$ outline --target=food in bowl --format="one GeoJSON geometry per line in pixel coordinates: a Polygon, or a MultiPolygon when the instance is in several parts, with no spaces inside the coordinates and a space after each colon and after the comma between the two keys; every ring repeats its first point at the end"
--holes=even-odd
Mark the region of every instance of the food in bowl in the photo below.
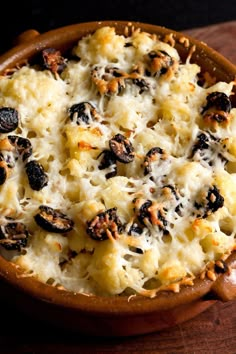
{"type": "Polygon", "coordinates": [[[126,26],[122,35],[112,26],[104,26],[80,38],[69,54],[54,48],[44,48],[36,59],[12,70],[8,70],[0,77],[0,127],[1,135],[0,196],[1,218],[0,243],[2,256],[24,270],[25,276],[36,277],[40,282],[75,293],[103,296],[143,296],[153,298],[161,291],[178,293],[183,286],[193,286],[196,278],[215,281],[219,274],[230,274],[226,260],[235,249],[236,167],[236,110],[231,101],[235,81],[216,81],[212,75],[203,74],[199,65],[191,61],[194,49],[185,37],[181,37],[189,53],[185,61],[180,57],[173,36],[169,35],[162,39],[155,35],[131,26],[126,26]]]}

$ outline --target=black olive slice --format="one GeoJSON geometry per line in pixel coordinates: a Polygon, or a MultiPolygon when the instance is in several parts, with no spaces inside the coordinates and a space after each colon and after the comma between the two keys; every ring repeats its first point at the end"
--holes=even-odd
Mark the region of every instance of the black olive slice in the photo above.
{"type": "Polygon", "coordinates": [[[115,239],[117,238],[119,233],[122,231],[123,227],[121,222],[118,216],[117,215],[117,208],[112,208],[97,214],[92,220],[87,222],[87,226],[86,231],[89,236],[93,239],[99,241],[107,240],[108,238],[112,237],[115,239]]]}
{"type": "Polygon", "coordinates": [[[182,213],[183,205],[181,202],[177,202],[180,200],[180,196],[178,191],[177,190],[173,185],[169,184],[166,185],[164,185],[161,189],[162,194],[165,198],[169,198],[168,194],[170,193],[170,194],[174,197],[175,201],[172,200],[170,206],[171,207],[172,207],[174,203],[174,209],[176,213],[180,216],[182,216],[182,213]]]}
{"type": "Polygon", "coordinates": [[[0,133],[8,133],[13,131],[18,127],[19,117],[18,111],[16,109],[9,107],[4,107],[0,108],[0,133]]]}
{"type": "Polygon", "coordinates": [[[223,141],[215,136],[208,132],[200,132],[198,135],[194,144],[191,151],[190,158],[198,159],[197,160],[197,161],[201,160],[207,162],[210,166],[214,166],[219,160],[224,163],[227,163],[227,159],[224,155],[224,145],[223,141]]]}
{"type": "Polygon", "coordinates": [[[153,225],[157,225],[161,231],[167,232],[166,228],[168,224],[168,223],[165,217],[166,211],[164,208],[158,207],[158,205],[155,206],[151,200],[148,200],[144,201],[141,205],[140,201],[135,199],[134,201],[135,205],[135,209],[139,222],[143,225],[148,226],[149,223],[153,225]]]}
{"type": "Polygon", "coordinates": [[[230,111],[232,107],[230,99],[225,93],[216,91],[209,94],[208,93],[207,100],[207,104],[203,107],[202,111],[203,119],[208,120],[219,123],[226,122],[227,122],[228,118],[228,114],[230,111]]]}
{"type": "Polygon", "coordinates": [[[80,102],[82,103],[74,104],[69,108],[69,114],[71,121],[75,121],[79,125],[82,123],[88,124],[95,120],[99,118],[99,115],[95,108],[91,103],[87,102],[80,102]]]}
{"type": "Polygon", "coordinates": [[[202,113],[203,113],[210,108],[214,108],[213,107],[217,110],[221,110],[225,112],[229,113],[231,109],[232,108],[230,99],[229,98],[225,93],[216,91],[215,92],[211,92],[207,97],[207,103],[203,109],[202,113]]]}
{"type": "Polygon", "coordinates": [[[125,87],[125,80],[128,76],[127,73],[126,73],[119,69],[119,68],[108,65],[109,66],[96,66],[92,69],[91,74],[91,76],[92,80],[98,89],[101,95],[102,94],[108,95],[118,94],[122,92],[122,91],[125,87]]]}
{"type": "Polygon", "coordinates": [[[109,166],[113,166],[113,170],[109,172],[105,175],[107,179],[114,177],[117,173],[116,158],[116,157],[112,151],[108,150],[104,150],[99,154],[98,159],[101,155],[102,157],[100,163],[97,167],[101,170],[111,167],[109,166]]]}
{"type": "Polygon", "coordinates": [[[0,227],[0,245],[4,247],[5,249],[10,250],[16,250],[20,251],[22,247],[26,247],[29,234],[29,233],[26,227],[23,223],[19,222],[11,222],[3,226],[2,224],[0,227]]]}
{"type": "Polygon", "coordinates": [[[119,162],[125,163],[129,163],[133,161],[135,156],[134,151],[134,149],[131,143],[126,137],[121,134],[117,134],[109,141],[109,145],[111,150],[114,154],[119,162]]]}
{"type": "Polygon", "coordinates": [[[138,211],[138,220],[139,220],[141,224],[146,225],[146,221],[144,220],[148,219],[150,222],[151,218],[151,214],[149,210],[148,210],[151,205],[152,205],[152,201],[148,200],[142,204],[138,211]]]}
{"type": "Polygon", "coordinates": [[[63,213],[58,210],[54,209],[51,207],[45,205],[41,205],[40,207],[39,205],[39,211],[34,217],[35,220],[38,225],[43,229],[50,232],[57,233],[63,233],[71,231],[74,225],[74,222],[63,213]]]}
{"type": "Polygon", "coordinates": [[[150,70],[153,76],[159,76],[166,73],[170,67],[174,64],[174,59],[166,52],[161,50],[155,51],[153,50],[147,54],[147,56],[149,63],[150,70]]]}
{"type": "Polygon", "coordinates": [[[214,213],[216,211],[220,208],[223,207],[224,203],[224,199],[222,195],[220,194],[219,189],[215,186],[213,186],[213,187],[209,189],[206,199],[207,201],[207,205],[208,213],[209,211],[214,213]]]}
{"type": "Polygon", "coordinates": [[[101,170],[105,169],[116,163],[116,157],[112,151],[108,150],[104,150],[99,154],[98,159],[101,155],[102,157],[102,158],[98,167],[101,170]]]}
{"type": "Polygon", "coordinates": [[[66,59],[62,56],[60,51],[54,48],[47,48],[42,51],[43,66],[47,69],[54,73],[61,73],[64,69],[66,66],[66,59]]]}
{"type": "Polygon", "coordinates": [[[26,162],[25,168],[28,179],[30,186],[33,190],[39,191],[40,190],[48,184],[48,177],[45,172],[43,166],[38,162],[34,160],[31,161],[27,163],[26,162]]]}
{"type": "Polygon", "coordinates": [[[143,94],[142,93],[149,90],[150,88],[150,86],[148,82],[143,78],[135,78],[134,80],[133,78],[133,83],[140,88],[139,93],[139,94],[143,94]]]}
{"type": "Polygon", "coordinates": [[[146,175],[152,172],[152,163],[155,161],[164,160],[166,159],[166,155],[164,151],[164,150],[159,147],[152,147],[147,153],[144,160],[144,175],[146,175]]]}
{"type": "Polygon", "coordinates": [[[218,188],[214,185],[208,189],[205,199],[200,200],[200,202],[196,201],[194,205],[195,207],[198,211],[198,217],[206,218],[208,216],[216,211],[224,205],[224,199],[222,195],[220,193],[218,188]]]}
{"type": "Polygon", "coordinates": [[[171,194],[175,197],[176,200],[179,200],[179,196],[176,189],[173,185],[169,184],[165,185],[162,187],[162,192],[165,192],[167,189],[170,190],[171,194]]]}
{"type": "Polygon", "coordinates": [[[137,236],[137,235],[141,235],[143,231],[143,230],[138,224],[134,222],[130,227],[128,231],[128,235],[137,236]]]}
{"type": "Polygon", "coordinates": [[[24,161],[32,155],[32,147],[31,143],[29,139],[14,135],[10,135],[9,134],[8,139],[10,142],[15,148],[18,154],[21,156],[22,160],[23,161],[24,161]]]}
{"type": "Polygon", "coordinates": [[[210,143],[208,134],[204,133],[200,133],[197,137],[197,139],[192,149],[192,153],[190,157],[193,157],[196,152],[208,149],[210,143]]]}
{"type": "Polygon", "coordinates": [[[191,159],[196,153],[200,153],[198,154],[202,155],[203,151],[209,149],[211,145],[211,141],[213,140],[217,140],[213,137],[213,135],[203,132],[199,134],[198,135],[196,141],[193,146],[192,151],[190,157],[191,159]]]}

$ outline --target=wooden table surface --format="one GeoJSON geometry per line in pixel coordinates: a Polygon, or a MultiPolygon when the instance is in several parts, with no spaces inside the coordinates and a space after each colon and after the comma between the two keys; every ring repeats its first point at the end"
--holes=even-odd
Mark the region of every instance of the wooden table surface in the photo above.
{"type": "MultiPolygon", "coordinates": [[[[110,353],[133,353],[198,354],[236,354],[236,302],[223,303],[219,302],[195,318],[185,323],[157,333],[126,338],[96,338],[86,337],[76,333],[70,333],[41,322],[36,319],[30,318],[14,308],[10,303],[2,302],[0,294],[0,307],[1,315],[0,319],[1,323],[0,328],[0,354],[39,354],[110,353]]],[[[236,21],[183,31],[194,37],[203,41],[213,48],[220,52],[231,61],[236,64],[236,21]]]]}

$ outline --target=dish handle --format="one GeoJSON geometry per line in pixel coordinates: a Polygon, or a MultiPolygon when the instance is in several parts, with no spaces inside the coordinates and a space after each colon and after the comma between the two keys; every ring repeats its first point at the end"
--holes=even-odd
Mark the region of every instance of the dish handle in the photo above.
{"type": "Polygon", "coordinates": [[[36,30],[34,29],[29,29],[19,34],[15,39],[13,43],[13,46],[16,46],[27,42],[31,40],[41,34],[36,30]]]}
{"type": "Polygon", "coordinates": [[[217,279],[213,284],[211,288],[211,294],[214,294],[219,300],[223,301],[227,301],[236,300],[236,252],[233,252],[229,258],[228,258],[226,263],[228,267],[228,271],[226,273],[219,275],[217,279]]]}

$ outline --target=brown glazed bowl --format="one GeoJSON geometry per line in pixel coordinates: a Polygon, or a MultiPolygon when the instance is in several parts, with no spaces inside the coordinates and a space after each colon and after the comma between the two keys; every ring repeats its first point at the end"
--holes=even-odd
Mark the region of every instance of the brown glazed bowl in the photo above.
{"type": "MultiPolygon", "coordinates": [[[[0,267],[1,293],[6,295],[11,300],[21,309],[32,316],[65,328],[86,334],[100,336],[127,336],[148,333],[164,329],[186,321],[194,317],[211,306],[217,301],[227,301],[236,299],[236,251],[234,251],[226,261],[231,269],[230,273],[220,274],[215,281],[208,279],[196,279],[193,286],[182,286],[179,293],[165,291],[159,292],[155,298],[148,298],[140,296],[130,297],[109,297],[87,296],[71,292],[41,283],[32,277],[26,277],[20,269],[0,256],[0,267]]],[[[204,72],[208,72],[218,80],[229,82],[236,78],[236,67],[221,55],[203,43],[181,33],[166,28],[144,23],[130,23],[123,21],[105,21],[76,24],[57,29],[41,34],[33,30],[28,31],[19,36],[14,47],[0,57],[0,75],[6,70],[22,64],[26,60],[32,59],[38,52],[47,47],[53,47],[65,51],[71,47],[83,36],[105,25],[114,26],[118,33],[123,33],[126,26],[138,27],[147,32],[157,34],[161,39],[171,34],[175,41],[175,45],[183,61],[188,55],[190,50],[195,49],[192,54],[191,61],[199,64],[204,72]],[[186,46],[186,40],[182,41],[184,36],[189,42],[189,47],[186,46]]],[[[236,94],[233,99],[233,106],[236,107],[236,94]]]]}

